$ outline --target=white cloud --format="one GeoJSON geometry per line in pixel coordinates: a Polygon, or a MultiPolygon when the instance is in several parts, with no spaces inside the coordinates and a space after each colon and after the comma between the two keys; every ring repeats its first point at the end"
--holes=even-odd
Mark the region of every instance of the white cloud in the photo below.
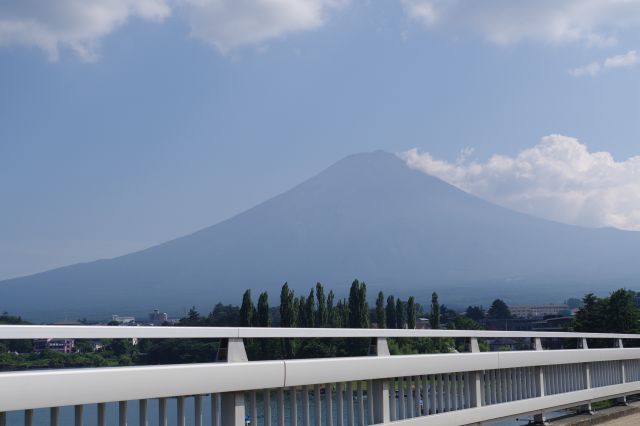
{"type": "Polygon", "coordinates": [[[260,44],[293,33],[317,29],[324,25],[330,11],[346,4],[350,0],[57,0],[53,1],[25,0],[5,0],[0,3],[0,47],[17,45],[37,47],[45,51],[51,61],[59,60],[61,49],[70,49],[84,61],[93,61],[97,59],[100,40],[133,18],[159,22],[170,16],[174,8],[183,11],[190,26],[192,36],[203,40],[223,53],[244,45],[255,45],[264,49],[260,44]]]}
{"type": "Polygon", "coordinates": [[[453,163],[433,158],[428,152],[422,153],[413,148],[402,155],[409,166],[439,178],[465,191],[505,207],[537,216],[566,223],[594,227],[608,226],[630,230],[640,230],[640,155],[621,161],[616,161],[609,152],[589,152],[587,147],[574,138],[560,135],[551,135],[543,138],[539,144],[514,156],[495,155],[485,162],[470,161],[463,156],[453,163]]]}
{"type": "Polygon", "coordinates": [[[61,0],[49,1],[27,0],[5,0],[0,3],[0,46],[23,45],[37,47],[45,51],[51,61],[58,61],[61,48],[69,48],[83,60],[90,61],[97,59],[100,39],[109,34],[132,18],[138,18],[151,21],[161,21],[171,14],[171,10],[166,0],[61,0]]]}
{"type": "Polygon", "coordinates": [[[338,8],[346,4],[348,0],[185,0],[183,4],[189,19],[192,36],[201,39],[215,47],[218,51],[225,53],[235,48],[245,45],[253,45],[301,31],[313,30],[322,27],[330,10],[338,8]]]}
{"type": "Polygon", "coordinates": [[[632,50],[624,54],[618,55],[606,58],[602,63],[598,62],[593,62],[587,65],[569,70],[570,74],[576,77],[587,76],[595,76],[605,70],[617,68],[628,68],[636,66],[640,61],[640,56],[636,50],[632,50]]]}
{"type": "Polygon", "coordinates": [[[550,43],[580,42],[589,45],[610,45],[616,43],[615,31],[622,28],[640,25],[640,0],[547,0],[525,1],[501,0],[402,0],[403,7],[408,16],[431,29],[449,28],[455,31],[471,31],[479,33],[491,42],[499,44],[510,44],[525,41],[538,41],[550,43]]]}

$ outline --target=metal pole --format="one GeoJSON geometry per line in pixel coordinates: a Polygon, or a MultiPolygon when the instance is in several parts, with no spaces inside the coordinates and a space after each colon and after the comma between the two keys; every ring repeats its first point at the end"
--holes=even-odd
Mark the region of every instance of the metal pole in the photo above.
{"type": "MultiPolygon", "coordinates": [[[[245,426],[245,415],[244,392],[228,392],[222,394],[221,413],[221,420],[222,426],[245,426]]],[[[223,362],[231,363],[242,362],[247,362],[248,360],[242,338],[229,338],[226,343],[226,358],[223,362]]]]}
{"type": "Polygon", "coordinates": [[[127,401],[120,401],[119,404],[119,426],[127,426],[127,401]]]}
{"type": "Polygon", "coordinates": [[[185,426],[186,421],[185,414],[185,405],[184,396],[178,396],[177,399],[177,425],[180,426],[185,426]]]}
{"type": "MultiPolygon", "coordinates": [[[[482,407],[482,395],[481,372],[476,372],[470,373],[471,379],[471,386],[470,390],[471,396],[471,407],[482,407]]],[[[477,338],[470,338],[469,346],[472,353],[478,353],[480,352],[478,340],[477,338]]]]}
{"type": "Polygon", "coordinates": [[[145,399],[141,399],[143,400],[139,400],[139,426],[148,426],[148,401],[145,399]]]}
{"type": "Polygon", "coordinates": [[[31,409],[27,409],[29,410],[25,410],[25,414],[24,423],[25,426],[33,426],[33,410],[31,409]]]}
{"type": "MultiPolygon", "coordinates": [[[[625,360],[621,360],[620,363],[620,370],[621,378],[620,383],[624,384],[626,381],[625,360]]],[[[620,405],[628,405],[626,394],[615,401],[620,405]]],[[[621,339],[617,339],[616,342],[616,347],[620,349],[624,349],[623,340],[621,339]]]]}
{"type": "Polygon", "coordinates": [[[167,426],[168,421],[167,420],[166,398],[160,398],[158,401],[158,415],[159,413],[158,422],[159,426],[167,426]]]}
{"type": "Polygon", "coordinates": [[[106,411],[106,404],[104,403],[99,403],[97,406],[97,420],[98,426],[106,426],[107,422],[106,411]]]}
{"type": "Polygon", "coordinates": [[[74,408],[74,422],[75,426],[83,426],[83,405],[76,405],[74,408]]]}
{"type": "Polygon", "coordinates": [[[315,408],[314,412],[315,422],[315,426],[322,426],[321,400],[321,396],[320,391],[321,391],[319,383],[314,386],[314,396],[315,408]]]}
{"type": "MultiPolygon", "coordinates": [[[[289,390],[290,415],[290,426],[297,426],[298,422],[297,397],[297,391],[296,387],[291,387],[289,390]]],[[[253,423],[252,426],[256,426],[253,423]]]]}
{"type": "Polygon", "coordinates": [[[218,394],[212,392],[211,397],[211,426],[219,426],[219,421],[220,407],[219,398],[218,394]]]}
{"type": "Polygon", "coordinates": [[[194,410],[195,426],[203,426],[203,422],[202,401],[202,395],[195,395],[194,398],[194,410]]]}
{"type": "Polygon", "coordinates": [[[51,407],[50,410],[50,425],[53,426],[59,426],[59,407],[51,407]]]}
{"type": "MultiPolygon", "coordinates": [[[[544,371],[542,367],[538,366],[539,367],[535,367],[536,397],[545,397],[545,388],[544,371]]],[[[544,411],[534,415],[534,423],[542,425],[547,423],[544,415],[544,411]]],[[[542,343],[540,338],[534,338],[534,349],[537,351],[542,351],[543,349],[542,343]]]]}
{"type": "MultiPolygon", "coordinates": [[[[582,364],[584,365],[583,370],[584,377],[585,389],[591,389],[591,366],[589,362],[582,364]]],[[[585,414],[589,414],[589,415],[593,414],[592,404],[590,403],[580,407],[580,411],[585,414]]],[[[581,348],[584,350],[588,350],[588,343],[586,338],[581,338],[580,343],[581,341],[581,348]]]]}

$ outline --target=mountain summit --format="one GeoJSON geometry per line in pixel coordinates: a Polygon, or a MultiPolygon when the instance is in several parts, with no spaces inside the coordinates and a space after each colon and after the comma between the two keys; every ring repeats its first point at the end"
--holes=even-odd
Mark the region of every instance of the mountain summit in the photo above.
{"type": "Polygon", "coordinates": [[[484,303],[497,296],[523,301],[559,301],[568,296],[632,285],[640,274],[637,252],[640,245],[640,233],[606,229],[589,229],[552,222],[517,213],[476,198],[436,178],[408,168],[399,158],[387,152],[374,152],[349,156],[294,188],[232,218],[189,235],[137,252],[112,259],[79,264],[0,282],[0,309],[32,318],[66,315],[90,317],[118,312],[142,313],[156,306],[174,313],[194,304],[206,311],[216,302],[239,303],[244,288],[269,291],[274,300],[285,280],[296,290],[306,292],[317,280],[344,295],[354,277],[366,281],[371,290],[381,289],[404,297],[414,293],[423,303],[432,291],[438,291],[446,303],[484,303]]]}

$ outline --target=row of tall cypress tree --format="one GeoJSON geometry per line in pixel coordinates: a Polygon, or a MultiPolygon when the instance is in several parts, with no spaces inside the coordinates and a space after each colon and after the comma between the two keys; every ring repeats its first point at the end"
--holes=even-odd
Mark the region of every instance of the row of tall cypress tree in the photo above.
{"type": "MultiPolygon", "coordinates": [[[[284,283],[281,290],[279,310],[281,327],[324,328],[368,328],[372,326],[372,319],[378,328],[415,328],[418,307],[413,296],[404,301],[391,295],[386,298],[386,304],[383,292],[379,292],[376,301],[375,311],[370,311],[367,299],[367,284],[356,279],[352,282],[348,298],[337,300],[332,289],[325,295],[325,288],[320,282],[311,288],[308,296],[296,296],[294,291],[290,289],[288,283],[284,283]]],[[[257,306],[253,303],[251,290],[247,289],[244,293],[240,310],[240,327],[271,327],[272,321],[268,293],[263,291],[259,296],[257,306]]]]}

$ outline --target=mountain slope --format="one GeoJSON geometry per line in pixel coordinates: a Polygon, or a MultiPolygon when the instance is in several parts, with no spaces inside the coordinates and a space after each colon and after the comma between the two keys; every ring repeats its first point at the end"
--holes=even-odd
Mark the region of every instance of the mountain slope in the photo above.
{"type": "Polygon", "coordinates": [[[208,310],[217,301],[239,303],[243,289],[269,290],[274,303],[277,299],[280,285],[286,280],[297,290],[306,292],[317,280],[344,293],[354,277],[365,280],[372,290],[379,288],[402,295],[415,294],[425,302],[431,291],[438,290],[447,303],[483,303],[496,296],[545,301],[634,283],[640,272],[636,254],[640,243],[640,234],[609,229],[588,229],[541,220],[496,206],[469,195],[437,179],[410,169],[395,156],[382,152],[352,155],[296,187],[230,219],[187,236],[138,252],[112,259],[70,266],[0,283],[0,309],[31,317],[65,313],[71,316],[104,315],[113,312],[143,312],[156,306],[174,313],[194,304],[208,310]]]}

